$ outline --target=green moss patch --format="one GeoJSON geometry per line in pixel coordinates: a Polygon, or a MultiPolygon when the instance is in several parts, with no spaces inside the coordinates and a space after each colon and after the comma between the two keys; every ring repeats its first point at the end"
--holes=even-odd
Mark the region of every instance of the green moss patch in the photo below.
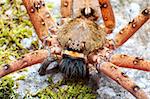
{"type": "Polygon", "coordinates": [[[0,99],[16,99],[18,95],[14,92],[14,80],[12,78],[8,77],[6,77],[2,78],[2,80],[0,82],[0,99]]]}
{"type": "MultiPolygon", "coordinates": [[[[64,81],[60,81],[55,84],[51,82],[50,82],[50,86],[49,86],[42,90],[38,92],[35,96],[37,96],[41,99],[94,99],[96,98],[96,94],[94,94],[92,88],[89,87],[85,85],[85,83],[81,81],[77,82],[68,81],[62,80],[64,81]]],[[[49,78],[49,81],[52,81],[50,79],[52,78],[49,78]]]]}
{"type": "MultiPolygon", "coordinates": [[[[31,37],[34,30],[30,21],[29,20],[26,10],[22,2],[22,0],[3,0],[1,1],[0,2],[0,36],[0,65],[8,63],[13,60],[20,57],[22,55],[28,52],[29,52],[29,50],[25,48],[21,45],[21,41],[23,38],[27,38],[31,37]]],[[[38,47],[38,46],[37,42],[33,42],[32,45],[33,46],[34,46],[36,50],[38,47]]]]}

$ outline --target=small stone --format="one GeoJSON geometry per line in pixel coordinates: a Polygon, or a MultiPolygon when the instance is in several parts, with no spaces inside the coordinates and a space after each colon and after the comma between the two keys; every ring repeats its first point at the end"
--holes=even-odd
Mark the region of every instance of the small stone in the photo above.
{"type": "Polygon", "coordinates": [[[32,43],[32,39],[28,38],[23,38],[25,39],[21,40],[21,45],[25,48],[30,48],[32,43]]]}

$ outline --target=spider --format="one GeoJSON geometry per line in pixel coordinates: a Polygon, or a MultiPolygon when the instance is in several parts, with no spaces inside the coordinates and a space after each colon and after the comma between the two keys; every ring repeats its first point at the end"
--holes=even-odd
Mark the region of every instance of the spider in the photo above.
{"type": "Polygon", "coordinates": [[[88,64],[93,64],[92,66],[97,69],[98,72],[102,72],[109,77],[115,81],[132,94],[137,98],[142,99],[148,99],[147,94],[138,86],[124,73],[120,71],[118,67],[122,67],[135,69],[147,71],[150,71],[150,61],[137,57],[121,54],[112,54],[112,52],[121,46],[150,18],[150,7],[146,8],[125,27],[116,35],[114,39],[107,39],[106,36],[112,32],[115,26],[115,20],[113,11],[109,0],[95,0],[95,2],[90,0],[81,0],[78,3],[77,0],[61,0],[61,24],[60,22],[61,27],[56,24],[45,5],[44,0],[22,0],[25,6],[30,17],[32,23],[40,40],[46,45],[48,46],[48,50],[44,49],[38,50],[25,55],[9,64],[5,64],[0,72],[0,78],[10,73],[34,64],[43,62],[39,70],[39,75],[44,75],[48,72],[47,67],[52,63],[56,61],[59,63],[55,65],[50,69],[57,69],[64,74],[66,78],[73,79],[84,78],[88,77],[89,73],[89,68],[90,68],[88,64]],[[100,10],[101,12],[104,23],[100,25],[96,22],[100,16],[100,10]]]}

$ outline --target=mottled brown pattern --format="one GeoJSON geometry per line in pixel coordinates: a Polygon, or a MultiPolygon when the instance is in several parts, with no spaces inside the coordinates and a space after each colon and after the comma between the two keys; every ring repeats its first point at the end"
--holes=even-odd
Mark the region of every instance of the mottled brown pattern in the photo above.
{"type": "Polygon", "coordinates": [[[58,30],[58,34],[57,36],[58,40],[64,49],[66,45],[67,46],[68,46],[72,48],[73,49],[78,50],[82,49],[82,43],[85,43],[85,48],[86,48],[83,53],[86,54],[87,54],[92,51],[99,48],[103,47],[104,44],[106,39],[105,37],[106,35],[104,28],[103,28],[99,26],[94,22],[86,19],[78,18],[76,19],[74,19],[69,22],[62,27],[62,30],[61,28],[59,32],[58,30]],[[68,43],[69,40],[71,40],[71,43],[68,43]],[[79,46],[76,45],[79,44],[79,46]],[[74,46],[73,44],[74,42],[74,46]]]}

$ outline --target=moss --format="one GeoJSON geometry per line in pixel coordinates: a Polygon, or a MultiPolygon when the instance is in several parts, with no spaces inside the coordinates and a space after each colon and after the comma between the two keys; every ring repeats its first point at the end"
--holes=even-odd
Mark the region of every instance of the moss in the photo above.
{"type": "Polygon", "coordinates": [[[13,88],[14,86],[14,80],[12,78],[8,77],[5,77],[1,79],[0,84],[0,99],[16,99],[18,95],[15,93],[13,88]]]}
{"type": "Polygon", "coordinates": [[[24,75],[21,76],[15,80],[25,80],[26,76],[24,75]]]}
{"type": "MultiPolygon", "coordinates": [[[[21,44],[21,40],[24,38],[29,38],[33,36],[31,35],[35,32],[33,27],[29,19],[28,15],[24,6],[22,2],[22,0],[2,0],[4,1],[0,1],[0,36],[0,67],[2,64],[6,64],[12,61],[13,60],[9,58],[10,56],[15,58],[15,59],[20,57],[22,55],[29,52],[29,49],[24,48],[21,44]]],[[[32,43],[30,50],[35,50],[39,48],[38,43],[38,38],[37,40],[33,40],[32,43]]],[[[47,3],[48,8],[51,9],[55,5],[52,3],[47,3]]]]}
{"type": "MultiPolygon", "coordinates": [[[[22,55],[29,52],[29,50],[25,48],[21,45],[21,40],[24,38],[29,38],[31,37],[34,30],[30,21],[29,20],[27,13],[24,6],[23,5],[22,0],[4,0],[2,1],[4,2],[0,1],[0,16],[0,52],[0,67],[2,64],[6,64],[17,58],[18,58],[22,55]]],[[[32,45],[31,49],[35,50],[38,49],[38,40],[34,41],[33,40],[31,47],[32,45]]]]}
{"type": "Polygon", "coordinates": [[[37,96],[41,99],[74,99],[72,98],[79,99],[95,99],[96,97],[96,95],[92,92],[92,88],[89,87],[85,85],[86,84],[81,81],[80,83],[80,81],[76,83],[71,81],[65,81],[65,80],[57,82],[56,84],[52,83],[52,81],[50,77],[49,79],[51,80],[49,80],[51,84],[49,84],[51,85],[42,90],[38,92],[35,96],[37,96]]]}
{"type": "Polygon", "coordinates": [[[55,7],[54,3],[46,3],[46,6],[48,7],[49,11],[50,9],[55,7]]]}

